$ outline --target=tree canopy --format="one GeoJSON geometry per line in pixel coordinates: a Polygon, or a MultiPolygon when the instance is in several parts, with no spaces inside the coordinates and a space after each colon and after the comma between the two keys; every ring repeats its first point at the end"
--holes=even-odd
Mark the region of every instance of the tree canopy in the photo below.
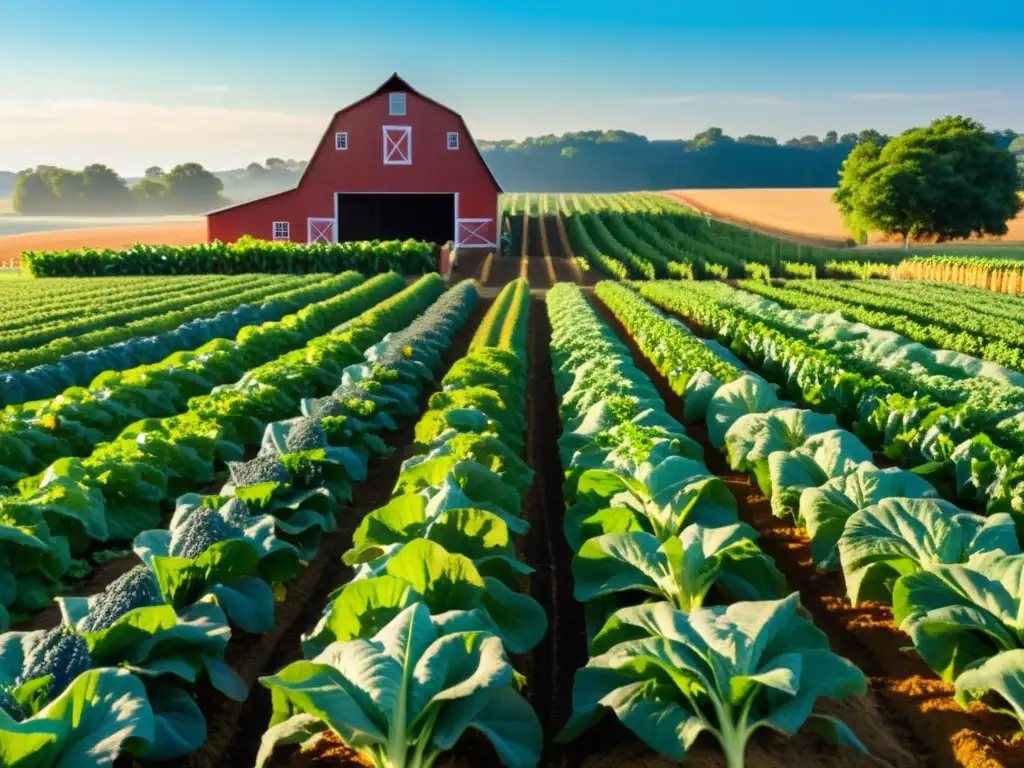
{"type": "Polygon", "coordinates": [[[1016,192],[1019,180],[1015,159],[1011,153],[997,145],[997,134],[989,133],[976,121],[960,116],[950,116],[933,121],[928,127],[911,129],[882,145],[870,140],[858,144],[841,166],[839,186],[833,197],[843,214],[847,226],[860,241],[871,231],[899,235],[908,243],[910,238],[933,237],[940,241],[979,235],[1001,235],[1007,232],[1007,222],[1021,210],[1022,204],[1016,192]]]}

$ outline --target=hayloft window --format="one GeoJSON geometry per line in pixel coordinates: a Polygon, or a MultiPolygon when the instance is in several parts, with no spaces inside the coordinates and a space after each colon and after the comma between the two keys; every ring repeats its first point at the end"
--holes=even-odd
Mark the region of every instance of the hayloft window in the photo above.
{"type": "Polygon", "coordinates": [[[459,132],[447,132],[447,150],[459,150],[459,132]]]}
{"type": "Polygon", "coordinates": [[[290,240],[290,223],[278,221],[273,223],[273,240],[290,240]]]}
{"type": "Polygon", "coordinates": [[[348,149],[348,136],[347,132],[336,132],[336,150],[343,151],[348,149]]]}
{"type": "Polygon", "coordinates": [[[394,116],[402,116],[406,115],[406,94],[401,92],[394,92],[389,94],[389,115],[394,116]]]}

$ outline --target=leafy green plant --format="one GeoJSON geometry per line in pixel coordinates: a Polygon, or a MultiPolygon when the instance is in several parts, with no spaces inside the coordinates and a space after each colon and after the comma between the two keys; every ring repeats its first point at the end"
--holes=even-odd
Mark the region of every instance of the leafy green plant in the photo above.
{"type": "Polygon", "coordinates": [[[682,761],[698,736],[706,731],[720,743],[728,768],[742,768],[746,745],[756,729],[767,727],[792,737],[805,724],[833,741],[866,753],[858,738],[839,719],[811,712],[818,697],[841,699],[867,692],[866,677],[850,662],[829,650],[827,636],[798,614],[799,596],[795,593],[782,600],[735,603],[726,607],[706,607],[685,614],[666,602],[645,604],[618,610],[593,642],[591,660],[576,675],[572,717],[555,739],[563,743],[580,737],[610,710],[647,745],[673,759],[682,761]]]}
{"type": "Polygon", "coordinates": [[[264,736],[256,766],[265,766],[278,744],[310,743],[330,729],[376,768],[429,768],[443,752],[452,749],[470,727],[482,733],[492,744],[502,765],[512,768],[533,768],[541,758],[542,734],[535,713],[518,692],[520,680],[507,659],[500,639],[481,627],[473,615],[460,612],[433,619],[425,604],[416,602],[404,609],[371,638],[334,642],[311,660],[294,662],[277,674],[259,679],[272,693],[273,711],[270,727],[264,736]]]}
{"type": "Polygon", "coordinates": [[[983,553],[997,552],[1006,555],[1018,555],[1020,549],[1013,520],[1008,514],[997,514],[989,517],[963,512],[948,502],[936,499],[888,498],[855,513],[848,519],[838,543],[839,556],[850,601],[854,605],[863,600],[889,601],[898,578],[938,565],[970,562],[983,553]]]}

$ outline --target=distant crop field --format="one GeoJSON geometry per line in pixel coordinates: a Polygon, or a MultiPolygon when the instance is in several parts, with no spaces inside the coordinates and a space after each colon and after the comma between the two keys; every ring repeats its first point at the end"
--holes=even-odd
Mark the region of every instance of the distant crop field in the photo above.
{"type": "Polygon", "coordinates": [[[0,236],[0,265],[17,263],[21,253],[25,251],[62,250],[90,247],[95,248],[119,248],[131,246],[135,242],[146,244],[187,245],[204,242],[206,238],[206,223],[202,219],[156,224],[141,224],[66,229],[0,236]]]}
{"type": "Polygon", "coordinates": [[[0,214],[9,213],[13,211],[11,198],[4,198],[0,197],[0,214]]]}
{"type": "MultiPolygon", "coordinates": [[[[805,189],[721,189],[673,190],[664,194],[719,218],[740,224],[767,229],[773,232],[840,245],[851,237],[843,226],[841,214],[830,198],[834,190],[830,188],[809,188],[805,189]]],[[[1024,217],[1018,216],[1010,225],[1008,234],[999,243],[1024,242],[1024,217]]],[[[872,238],[872,243],[885,243],[885,237],[872,238]]]]}

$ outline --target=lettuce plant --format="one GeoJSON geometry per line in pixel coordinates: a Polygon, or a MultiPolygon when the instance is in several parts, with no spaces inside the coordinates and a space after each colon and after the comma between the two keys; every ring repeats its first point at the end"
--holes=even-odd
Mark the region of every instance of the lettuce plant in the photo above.
{"type": "Polygon", "coordinates": [[[535,713],[518,691],[520,679],[508,660],[500,639],[479,626],[471,615],[447,617],[446,631],[441,631],[424,603],[416,602],[401,611],[371,638],[334,642],[311,660],[292,663],[275,675],[259,679],[272,693],[273,714],[256,761],[257,768],[267,764],[278,744],[312,743],[330,729],[374,768],[428,768],[457,744],[468,729],[475,729],[490,741],[501,764],[513,768],[533,768],[539,762],[543,736],[535,713]]]}
{"type": "Polygon", "coordinates": [[[87,671],[79,676],[58,696],[35,713],[16,718],[0,706],[0,753],[7,768],[39,768],[44,765],[59,768],[112,765],[122,755],[140,757],[149,752],[155,739],[156,721],[142,681],[127,669],[105,668],[87,671]]]}
{"type": "MultiPolygon", "coordinates": [[[[991,683],[1006,676],[1005,661],[990,666],[987,673],[981,673],[980,669],[1007,653],[1024,649],[1024,579],[1024,555],[991,552],[974,557],[966,564],[937,564],[898,579],[893,591],[893,620],[913,639],[915,648],[928,665],[945,680],[956,681],[968,670],[978,671],[964,683],[965,691],[977,689],[978,683],[991,683]]],[[[1020,702],[1018,692],[1012,701],[1020,702]]]]}
{"type": "MultiPolygon", "coordinates": [[[[495,577],[482,575],[468,557],[449,552],[440,544],[424,539],[416,539],[401,547],[391,558],[380,561],[380,568],[336,591],[325,609],[323,618],[303,644],[308,648],[321,648],[333,640],[337,627],[350,627],[355,619],[371,608],[371,620],[378,620],[380,610],[387,610],[389,598],[380,595],[402,596],[404,602],[412,593],[436,615],[450,611],[478,611],[489,630],[500,637],[505,646],[513,653],[525,653],[535,647],[547,630],[547,620],[543,608],[531,596],[517,593],[495,577]],[[374,582],[374,587],[355,587],[363,580],[374,582]],[[377,594],[371,599],[366,599],[367,589],[377,594]],[[354,605],[352,595],[364,596],[354,605]]],[[[406,604],[390,603],[392,609],[406,604]]]]}
{"type": "Polygon", "coordinates": [[[718,388],[711,397],[708,405],[706,418],[708,429],[708,439],[714,447],[721,448],[725,445],[727,431],[742,417],[748,414],[762,413],[789,405],[779,399],[773,387],[761,377],[751,374],[745,374],[718,388]]]}
{"type": "Polygon", "coordinates": [[[625,476],[609,470],[586,470],[577,478],[574,495],[577,500],[566,512],[564,523],[565,534],[572,548],[577,550],[586,538],[615,531],[646,530],[662,541],[679,535],[686,526],[696,523],[712,526],[728,525],[737,522],[736,499],[721,479],[710,473],[703,464],[678,456],[671,456],[656,465],[646,463],[641,466],[636,476],[625,476]]]}
{"type": "Polygon", "coordinates": [[[770,486],[762,489],[770,496],[773,514],[779,517],[795,519],[798,511],[800,497],[804,490],[823,485],[830,480],[855,470],[859,465],[872,459],[871,451],[855,436],[846,430],[836,429],[812,435],[804,444],[792,451],[776,451],[768,456],[768,474],[770,486]]]}
{"type": "Polygon", "coordinates": [[[136,537],[133,546],[136,553],[155,575],[164,600],[179,611],[210,595],[221,607],[232,624],[247,632],[259,633],[271,631],[275,625],[275,601],[272,586],[289,580],[299,572],[299,553],[293,545],[276,538],[274,517],[267,515],[250,515],[241,500],[192,494],[179,497],[169,528],[147,531],[136,537]]]}
{"type": "Polygon", "coordinates": [[[713,587],[731,600],[752,600],[776,598],[786,594],[785,579],[770,558],[753,541],[759,534],[743,522],[732,525],[711,528],[698,524],[688,526],[678,535],[663,541],[644,531],[605,534],[588,540],[581,546],[572,563],[575,600],[602,608],[600,625],[614,609],[618,598],[628,598],[631,593],[667,600],[678,610],[688,613],[703,606],[713,587]]]}
{"type": "Polygon", "coordinates": [[[673,760],[683,760],[697,737],[706,731],[719,742],[728,768],[743,768],[745,747],[754,731],[765,726],[792,737],[805,723],[835,742],[867,752],[852,731],[841,720],[812,712],[817,698],[841,699],[867,692],[866,678],[852,663],[830,651],[827,636],[799,614],[799,594],[776,601],[741,602],[725,607],[700,608],[687,615],[666,602],[650,603],[618,610],[594,640],[589,663],[576,674],[573,695],[573,715],[555,740],[563,743],[580,737],[610,710],[645,743],[673,760]]]}
{"type": "Polygon", "coordinates": [[[948,502],[937,499],[888,498],[859,511],[849,518],[838,544],[839,556],[850,601],[854,606],[865,599],[889,603],[897,579],[933,565],[963,563],[982,553],[1020,554],[1020,548],[1012,518],[1004,513],[989,517],[963,512],[948,502]]]}
{"type": "Polygon", "coordinates": [[[735,420],[725,434],[725,448],[731,468],[738,471],[750,472],[754,474],[762,488],[767,487],[768,457],[776,451],[792,451],[803,445],[810,436],[839,428],[834,416],[796,408],[779,408],[765,412],[748,413],[735,420]]]}
{"type": "Polygon", "coordinates": [[[913,498],[938,498],[938,493],[929,482],[916,474],[895,468],[880,469],[869,463],[862,463],[856,470],[832,479],[820,486],[804,490],[800,497],[798,519],[806,528],[810,538],[811,554],[816,566],[823,570],[833,569],[839,566],[838,543],[849,518],[857,511],[894,497],[913,498]]]}
{"type": "Polygon", "coordinates": [[[496,577],[512,588],[521,576],[533,571],[518,559],[510,528],[499,515],[485,509],[465,506],[443,509],[438,502],[452,500],[436,496],[429,502],[423,494],[401,494],[386,505],[366,515],[353,535],[353,547],[342,557],[346,565],[364,567],[368,573],[376,572],[405,545],[420,538],[440,543],[448,552],[467,556],[482,575],[496,577]]]}

